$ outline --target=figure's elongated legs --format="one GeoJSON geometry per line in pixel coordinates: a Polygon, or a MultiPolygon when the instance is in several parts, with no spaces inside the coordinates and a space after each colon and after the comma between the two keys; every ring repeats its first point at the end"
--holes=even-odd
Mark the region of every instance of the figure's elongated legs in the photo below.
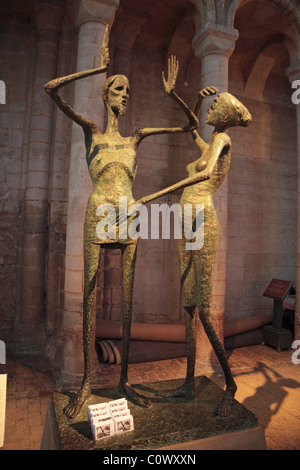
{"type": "Polygon", "coordinates": [[[186,240],[184,236],[183,238],[178,240],[178,253],[180,270],[181,290],[182,303],[184,308],[186,333],[187,363],[187,369],[185,383],[176,391],[178,392],[177,396],[183,396],[189,398],[194,398],[194,380],[196,351],[196,340],[195,307],[196,303],[195,294],[195,272],[193,262],[192,252],[186,249],[186,240]]]}
{"type": "Polygon", "coordinates": [[[177,397],[194,398],[194,377],[195,365],[196,343],[195,316],[195,306],[190,306],[197,301],[193,295],[195,288],[194,269],[192,259],[192,254],[190,250],[186,250],[186,240],[183,238],[178,240],[178,251],[180,271],[181,291],[182,303],[184,307],[186,334],[187,362],[187,369],[185,382],[182,386],[174,390],[166,390],[159,393],[159,395],[166,397],[177,397]]]}
{"type": "Polygon", "coordinates": [[[205,331],[222,368],[224,375],[226,384],[226,388],[222,399],[216,410],[216,414],[220,416],[225,417],[230,415],[234,396],[237,388],[232,376],[223,344],[216,332],[211,319],[212,288],[215,253],[218,237],[215,237],[215,242],[212,231],[209,243],[194,257],[194,262],[197,281],[197,291],[199,316],[205,331]]]}
{"type": "Polygon", "coordinates": [[[93,314],[93,306],[97,272],[99,261],[100,246],[86,241],[84,248],[84,288],[83,311],[83,338],[84,360],[84,375],[81,387],[79,391],[76,395],[65,408],[64,411],[67,416],[71,418],[75,417],[80,410],[85,401],[89,396],[91,392],[90,380],[91,366],[91,346],[92,336],[93,314]]]}
{"type": "Polygon", "coordinates": [[[234,397],[237,387],[234,381],[227,359],[225,350],[222,343],[215,330],[210,318],[210,314],[205,306],[202,305],[201,312],[199,308],[199,316],[205,331],[222,368],[224,375],[226,384],[226,388],[223,397],[216,410],[216,414],[222,417],[226,417],[230,415],[234,397]]]}
{"type": "Polygon", "coordinates": [[[195,320],[195,307],[184,307],[185,316],[186,336],[187,360],[187,369],[185,382],[181,386],[176,389],[170,390],[165,390],[158,393],[158,395],[170,398],[175,397],[182,397],[192,399],[195,397],[194,388],[195,355],[196,353],[196,343],[195,320]]]}
{"type": "Polygon", "coordinates": [[[185,396],[190,398],[194,397],[194,378],[195,370],[196,348],[196,336],[195,313],[196,307],[184,307],[185,313],[186,336],[187,358],[187,366],[186,379],[182,389],[185,391],[185,396]]]}
{"type": "Polygon", "coordinates": [[[127,382],[128,378],[128,360],[130,336],[131,332],[132,308],[133,289],[134,283],[134,277],[136,257],[136,244],[132,244],[127,246],[122,250],[123,260],[123,314],[122,323],[123,327],[122,344],[121,378],[121,380],[127,382]]]}
{"type": "Polygon", "coordinates": [[[126,245],[122,248],[123,262],[123,316],[122,325],[123,327],[122,342],[121,375],[118,390],[131,401],[137,405],[147,407],[149,404],[148,400],[137,393],[128,383],[128,360],[130,340],[132,313],[132,304],[136,255],[137,243],[131,243],[133,244],[126,245]]]}

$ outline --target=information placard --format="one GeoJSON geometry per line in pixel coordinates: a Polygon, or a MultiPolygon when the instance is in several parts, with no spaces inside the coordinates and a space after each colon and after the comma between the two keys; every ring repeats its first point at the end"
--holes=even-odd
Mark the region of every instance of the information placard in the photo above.
{"type": "Polygon", "coordinates": [[[269,285],[265,291],[263,295],[267,297],[274,298],[272,299],[284,300],[293,285],[293,283],[294,282],[277,279],[272,279],[272,280],[269,285]]]}
{"type": "Polygon", "coordinates": [[[126,432],[134,430],[133,418],[128,407],[127,399],[122,398],[112,401],[88,406],[88,414],[92,432],[94,440],[98,440],[126,432]]]}
{"type": "Polygon", "coordinates": [[[4,443],[5,421],[6,407],[6,399],[7,379],[7,374],[0,374],[0,448],[3,447],[4,443]]]}

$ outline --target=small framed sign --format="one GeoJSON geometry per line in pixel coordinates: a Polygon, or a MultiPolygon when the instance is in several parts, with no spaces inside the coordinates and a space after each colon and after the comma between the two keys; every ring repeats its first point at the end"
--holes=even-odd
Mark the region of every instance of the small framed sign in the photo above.
{"type": "Polygon", "coordinates": [[[263,339],[263,344],[265,343],[277,348],[278,352],[283,348],[289,348],[292,341],[292,333],[288,330],[282,327],[283,305],[284,300],[294,285],[294,281],[289,281],[277,279],[272,279],[269,285],[262,295],[273,299],[273,324],[265,326],[262,331],[263,339]]]}
{"type": "Polygon", "coordinates": [[[272,279],[272,280],[265,291],[263,295],[264,296],[283,301],[288,294],[294,283],[290,281],[283,280],[277,279],[272,279]]]}

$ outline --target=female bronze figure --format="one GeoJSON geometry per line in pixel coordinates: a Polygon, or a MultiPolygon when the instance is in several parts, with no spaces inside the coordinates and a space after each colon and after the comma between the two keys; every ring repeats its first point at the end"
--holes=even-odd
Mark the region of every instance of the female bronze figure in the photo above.
{"type": "MultiPolygon", "coordinates": [[[[223,417],[229,416],[236,390],[236,385],[232,376],[223,345],[215,330],[210,317],[214,263],[220,236],[220,226],[214,206],[213,195],[223,182],[229,170],[231,157],[231,140],[225,132],[228,128],[236,126],[248,126],[251,121],[251,115],[244,105],[229,93],[221,93],[215,99],[208,112],[206,123],[215,127],[209,144],[203,141],[196,130],[191,132],[201,153],[200,158],[186,167],[189,177],[185,181],[184,188],[180,203],[183,213],[187,204],[192,205],[193,209],[193,221],[196,217],[196,204],[203,205],[204,213],[204,243],[201,249],[186,250],[186,243],[190,242],[182,233],[182,238],[178,240],[178,249],[180,268],[182,299],[185,315],[187,343],[187,374],[183,386],[170,392],[166,391],[163,396],[184,396],[192,398],[194,394],[195,346],[195,311],[197,306],[200,319],[223,370],[226,383],[226,389],[222,399],[216,410],[216,414],[223,417]]],[[[215,94],[218,90],[214,87],[208,87],[199,92],[194,111],[197,116],[203,97],[215,94]]],[[[165,188],[164,193],[168,193],[168,188],[165,188]]]]}
{"type": "Polygon", "coordinates": [[[111,248],[120,248],[122,252],[123,270],[123,342],[121,372],[119,387],[119,391],[131,401],[141,406],[147,406],[147,400],[136,392],[128,383],[127,370],[132,311],[132,299],[137,240],[119,237],[119,225],[116,221],[116,238],[103,237],[101,240],[97,235],[96,230],[99,218],[96,214],[98,207],[105,204],[111,204],[117,208],[120,196],[127,197],[128,205],[134,204],[132,189],[137,169],[136,156],[137,147],[144,138],[156,134],[185,132],[193,130],[197,127],[198,122],[196,117],[174,91],[178,68],[178,61],[172,56],[168,63],[168,76],[167,80],[163,77],[163,82],[166,93],[178,103],[187,115],[189,123],[184,127],[162,128],[138,128],[130,137],[124,137],[120,135],[118,124],[118,118],[125,113],[127,101],[129,96],[129,83],[127,78],[122,75],[111,76],[106,81],[103,88],[103,98],[108,116],[107,127],[103,135],[98,129],[95,123],[89,119],[80,115],[65,102],[57,93],[60,88],[76,80],[89,76],[106,72],[109,66],[108,27],[106,29],[102,44],[100,67],[53,80],[45,85],[45,90],[65,114],[83,128],[85,139],[87,164],[93,184],[93,191],[88,201],[84,226],[84,291],[83,314],[84,376],[79,391],[66,407],[65,412],[68,417],[74,417],[79,411],[91,392],[90,375],[91,360],[92,310],[95,290],[96,276],[99,260],[100,247],[111,248]]]}

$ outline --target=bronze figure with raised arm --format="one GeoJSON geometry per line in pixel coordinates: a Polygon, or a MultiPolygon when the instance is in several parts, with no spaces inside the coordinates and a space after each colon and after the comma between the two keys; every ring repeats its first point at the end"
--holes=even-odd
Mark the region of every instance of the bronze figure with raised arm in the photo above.
{"type": "MultiPolygon", "coordinates": [[[[236,389],[223,345],[214,328],[211,318],[211,312],[213,273],[216,253],[220,237],[220,226],[214,206],[213,195],[222,184],[229,170],[231,157],[231,140],[225,132],[228,128],[238,126],[248,126],[251,121],[251,115],[242,103],[229,93],[220,93],[215,99],[208,112],[206,122],[214,127],[210,143],[204,142],[196,130],[192,131],[193,138],[200,151],[200,158],[186,167],[189,177],[182,181],[153,195],[143,198],[143,202],[149,202],[153,196],[157,197],[179,188],[184,187],[180,203],[183,214],[186,206],[192,206],[192,216],[194,223],[197,217],[196,206],[201,205],[204,211],[204,239],[202,249],[187,249],[188,240],[182,229],[182,238],[178,240],[178,249],[181,281],[182,299],[185,315],[187,346],[187,370],[185,382],[179,389],[164,392],[163,396],[182,396],[193,398],[194,390],[195,353],[196,349],[195,338],[195,312],[197,307],[201,322],[220,363],[225,377],[226,387],[223,397],[216,410],[216,414],[222,417],[230,416],[236,389]]],[[[211,86],[200,91],[193,111],[197,115],[204,97],[216,94],[218,90],[211,86]]]]}
{"type": "Polygon", "coordinates": [[[93,75],[107,72],[109,65],[109,52],[108,45],[109,33],[107,27],[102,42],[100,67],[52,80],[45,85],[45,90],[63,112],[71,119],[82,127],[84,132],[86,148],[86,157],[88,168],[93,184],[93,191],[88,200],[84,225],[84,286],[83,319],[84,373],[82,384],[80,390],[65,408],[65,414],[69,417],[75,416],[91,393],[91,385],[90,381],[91,365],[92,317],[96,278],[99,260],[100,248],[120,248],[122,252],[123,270],[123,321],[122,356],[119,392],[133,402],[141,406],[148,406],[148,400],[136,392],[128,382],[128,358],[132,311],[132,300],[137,240],[119,236],[119,224],[117,220],[115,228],[116,235],[112,238],[107,236],[99,237],[96,226],[101,218],[97,209],[108,204],[118,207],[120,197],[126,197],[129,206],[135,203],[132,191],[137,169],[136,156],[136,149],[143,139],[154,134],[177,133],[191,131],[197,127],[198,121],[192,112],[174,91],[178,69],[178,61],[172,56],[168,62],[168,76],[166,80],[163,74],[163,82],[166,93],[179,104],[188,117],[188,124],[182,127],[160,128],[141,128],[137,130],[129,137],[120,136],[118,120],[125,112],[130,91],[128,79],[122,75],[115,75],[108,78],[105,82],[103,89],[103,99],[108,116],[106,130],[102,134],[98,129],[95,123],[86,117],[81,116],[60,97],[57,92],[62,87],[76,80],[93,75]]]}

